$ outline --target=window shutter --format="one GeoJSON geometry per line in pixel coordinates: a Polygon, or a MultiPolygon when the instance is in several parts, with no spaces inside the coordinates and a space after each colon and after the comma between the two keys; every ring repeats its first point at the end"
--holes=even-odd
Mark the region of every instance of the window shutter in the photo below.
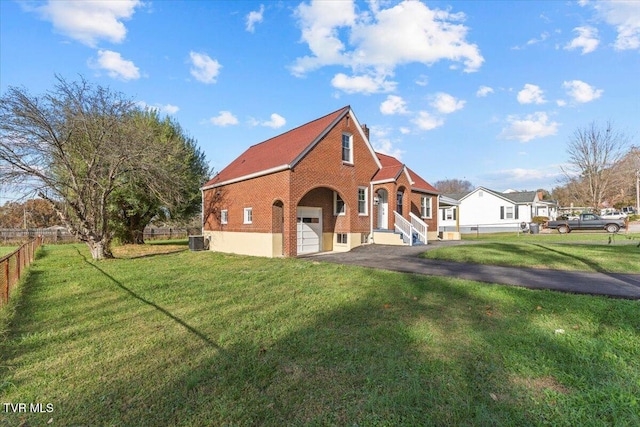
{"type": "Polygon", "coordinates": [[[515,212],[515,219],[519,219],[519,206],[517,205],[516,204],[514,208],[515,212]]]}
{"type": "Polygon", "coordinates": [[[457,220],[457,208],[454,207],[453,210],[453,220],[457,220]]]}
{"type": "Polygon", "coordinates": [[[446,207],[445,209],[441,209],[442,213],[442,220],[446,220],[446,207]]]}
{"type": "Polygon", "coordinates": [[[500,219],[504,219],[504,206],[501,206],[500,209],[500,219]]]}

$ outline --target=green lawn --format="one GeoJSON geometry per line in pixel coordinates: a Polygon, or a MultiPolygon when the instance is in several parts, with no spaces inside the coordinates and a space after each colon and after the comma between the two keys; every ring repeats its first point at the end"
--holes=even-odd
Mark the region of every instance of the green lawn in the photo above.
{"type": "Polygon", "coordinates": [[[18,248],[17,246],[0,246],[0,257],[1,257],[8,254],[12,252],[18,248]]]}
{"type": "Polygon", "coordinates": [[[486,426],[501,425],[640,425],[640,302],[482,284],[449,278],[429,277],[294,259],[265,259],[201,252],[187,252],[94,262],[83,245],[47,246],[41,250],[12,306],[18,309],[0,350],[0,402],[52,404],[54,412],[42,414],[0,412],[0,425],[116,425],[120,426],[301,425],[421,426],[426,425],[486,426]]]}
{"type": "Polygon", "coordinates": [[[424,258],[487,264],[536,268],[628,273],[640,273],[640,235],[621,235],[609,236],[601,234],[590,233],[574,234],[570,235],[521,235],[520,237],[512,235],[497,235],[485,236],[480,239],[472,239],[481,242],[468,245],[462,245],[436,249],[423,253],[424,258]]]}

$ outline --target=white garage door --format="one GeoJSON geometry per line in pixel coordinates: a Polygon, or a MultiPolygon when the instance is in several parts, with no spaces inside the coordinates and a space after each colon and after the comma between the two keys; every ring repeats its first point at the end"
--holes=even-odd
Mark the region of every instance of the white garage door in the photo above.
{"type": "Polygon", "coordinates": [[[300,254],[320,252],[321,248],[322,234],[322,208],[302,207],[297,207],[297,253],[300,254]]]}

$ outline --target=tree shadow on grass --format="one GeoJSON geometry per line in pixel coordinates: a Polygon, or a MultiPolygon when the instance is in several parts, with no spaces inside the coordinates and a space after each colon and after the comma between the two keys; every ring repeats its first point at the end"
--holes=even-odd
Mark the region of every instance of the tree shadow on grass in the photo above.
{"type": "Polygon", "coordinates": [[[143,297],[127,287],[121,282],[95,264],[90,262],[79,250],[77,250],[78,254],[82,257],[85,263],[96,270],[129,295],[141,302],[153,308],[180,325],[190,332],[194,336],[198,338],[207,344],[221,351],[224,351],[220,346],[208,337],[166,309],[143,297]]]}
{"type": "MultiPolygon", "coordinates": [[[[375,284],[339,305],[318,311],[284,334],[277,324],[265,323],[265,327],[273,328],[272,334],[238,335],[228,340],[224,350],[211,355],[206,349],[211,343],[165,310],[158,308],[172,321],[177,321],[199,340],[201,345],[190,344],[194,355],[168,377],[158,375],[156,365],[135,377],[142,382],[131,389],[131,384],[112,381],[108,387],[80,397],[80,406],[92,409],[95,422],[126,425],[528,425],[570,421],[572,416],[581,413],[584,403],[593,403],[591,420],[612,421],[617,409],[595,402],[607,389],[598,390],[594,384],[605,383],[616,375],[614,363],[606,362],[606,348],[594,348],[592,354],[578,355],[572,341],[536,325],[543,314],[531,305],[530,293],[522,290],[507,290],[506,302],[499,303],[479,286],[442,279],[366,270],[375,284]]],[[[544,309],[554,301],[548,294],[543,296],[544,309]]],[[[294,294],[301,305],[306,303],[304,294],[294,294]]],[[[294,283],[294,287],[313,287],[313,283],[294,283]]],[[[134,297],[153,306],[158,307],[133,293],[134,297]]],[[[259,317],[267,314],[253,313],[254,321],[259,317]]]]}
{"type": "Polygon", "coordinates": [[[153,253],[134,255],[124,255],[126,254],[118,255],[114,258],[116,259],[135,259],[150,258],[162,256],[166,255],[170,255],[178,253],[184,252],[187,250],[185,249],[175,249],[177,250],[172,250],[170,251],[153,253]]]}
{"type": "MultiPolygon", "coordinates": [[[[150,347],[130,348],[115,346],[119,353],[118,364],[96,367],[99,382],[56,395],[56,422],[77,425],[410,425],[509,425],[613,423],[617,420],[640,421],[633,411],[621,412],[621,406],[609,405],[605,396],[633,397],[636,391],[617,384],[622,353],[595,340],[585,353],[578,341],[589,337],[555,334],[546,318],[551,310],[564,310],[576,298],[558,294],[490,286],[449,279],[338,266],[335,277],[346,282],[340,286],[322,290],[314,280],[314,269],[327,269],[324,265],[307,263],[276,305],[238,315],[224,327],[225,340],[212,341],[211,318],[199,319],[205,312],[218,309],[216,300],[183,319],[137,293],[85,258],[85,263],[131,297],[158,312],[167,327],[177,323],[186,333],[163,336],[161,327],[150,347]],[[317,292],[335,293],[328,306],[318,306],[317,292]]],[[[600,313],[593,313],[581,305],[576,316],[606,316],[606,299],[598,299],[600,313]]],[[[604,328],[621,326],[619,318],[601,317],[604,328]]],[[[46,421],[50,415],[30,415],[32,420],[46,421]]]]}

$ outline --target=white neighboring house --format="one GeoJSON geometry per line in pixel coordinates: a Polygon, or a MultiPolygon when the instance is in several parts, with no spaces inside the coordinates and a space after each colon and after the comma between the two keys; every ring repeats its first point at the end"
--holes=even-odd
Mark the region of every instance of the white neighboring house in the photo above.
{"type": "Polygon", "coordinates": [[[521,227],[522,223],[529,224],[535,216],[543,216],[553,220],[557,217],[557,202],[542,200],[542,194],[534,191],[519,192],[510,190],[506,192],[499,192],[482,187],[478,187],[467,193],[448,194],[442,196],[459,202],[459,206],[441,206],[439,214],[439,231],[458,231],[462,233],[481,232],[511,231],[521,227]]]}

